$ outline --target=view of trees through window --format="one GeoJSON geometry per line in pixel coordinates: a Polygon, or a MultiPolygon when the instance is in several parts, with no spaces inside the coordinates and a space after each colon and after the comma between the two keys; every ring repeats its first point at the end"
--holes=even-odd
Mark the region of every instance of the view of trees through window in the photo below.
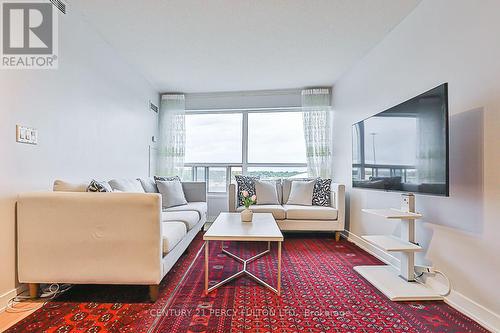
{"type": "Polygon", "coordinates": [[[249,111],[219,112],[187,112],[186,119],[186,151],[185,166],[182,178],[186,181],[207,181],[209,193],[225,193],[228,185],[233,180],[235,175],[242,174],[257,176],[262,179],[301,178],[307,177],[306,158],[302,118],[302,112],[281,110],[277,112],[249,111]]]}

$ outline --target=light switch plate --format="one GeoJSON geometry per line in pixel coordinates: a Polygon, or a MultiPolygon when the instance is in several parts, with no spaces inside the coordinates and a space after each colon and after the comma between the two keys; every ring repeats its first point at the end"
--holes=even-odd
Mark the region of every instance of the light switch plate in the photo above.
{"type": "Polygon", "coordinates": [[[16,125],[16,142],[36,145],[38,142],[38,130],[34,128],[18,125],[16,125]]]}

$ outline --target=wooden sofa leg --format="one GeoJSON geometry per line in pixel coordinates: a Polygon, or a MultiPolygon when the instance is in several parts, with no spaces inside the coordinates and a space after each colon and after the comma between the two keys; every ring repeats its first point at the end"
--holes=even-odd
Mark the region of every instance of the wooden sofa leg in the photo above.
{"type": "Polygon", "coordinates": [[[30,283],[28,284],[29,288],[29,292],[30,298],[34,299],[38,297],[39,289],[39,283],[30,283]]]}
{"type": "Polygon", "coordinates": [[[336,231],[335,234],[335,240],[336,242],[340,241],[341,234],[340,231],[336,231]]]}
{"type": "Polygon", "coordinates": [[[149,285],[149,295],[152,302],[154,302],[158,299],[159,291],[159,285],[149,285]]]}

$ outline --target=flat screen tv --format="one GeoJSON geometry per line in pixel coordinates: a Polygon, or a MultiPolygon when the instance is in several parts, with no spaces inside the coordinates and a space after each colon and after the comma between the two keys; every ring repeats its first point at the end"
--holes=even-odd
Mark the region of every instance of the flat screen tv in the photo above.
{"type": "Polygon", "coordinates": [[[352,126],[353,147],[352,178],[353,187],[391,191],[396,191],[444,196],[449,196],[448,115],[448,87],[446,83],[402,103],[357,123],[352,126]]]}

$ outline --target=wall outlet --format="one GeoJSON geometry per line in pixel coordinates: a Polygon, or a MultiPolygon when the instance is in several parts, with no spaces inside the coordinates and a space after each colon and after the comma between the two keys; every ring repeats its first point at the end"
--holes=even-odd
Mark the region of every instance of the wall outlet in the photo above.
{"type": "Polygon", "coordinates": [[[38,143],[38,130],[34,128],[18,125],[16,125],[16,142],[37,145],[38,143]]]}

